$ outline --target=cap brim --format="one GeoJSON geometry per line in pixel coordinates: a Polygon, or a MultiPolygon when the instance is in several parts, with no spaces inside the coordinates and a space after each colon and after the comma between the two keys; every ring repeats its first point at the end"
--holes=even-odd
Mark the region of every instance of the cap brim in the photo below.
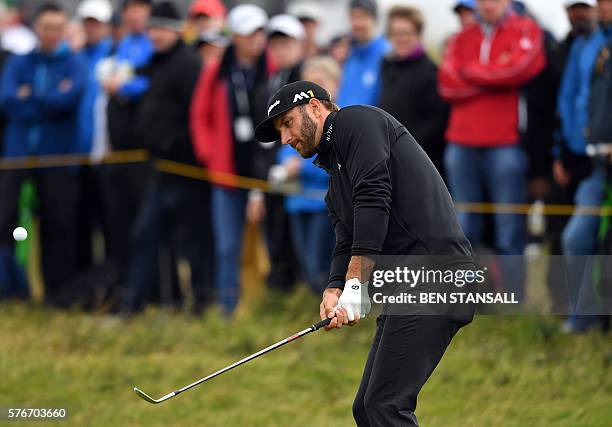
{"type": "Polygon", "coordinates": [[[274,126],[274,119],[279,115],[276,115],[269,118],[262,122],[256,127],[255,132],[255,138],[260,142],[274,142],[280,139],[280,135],[274,126]]]}

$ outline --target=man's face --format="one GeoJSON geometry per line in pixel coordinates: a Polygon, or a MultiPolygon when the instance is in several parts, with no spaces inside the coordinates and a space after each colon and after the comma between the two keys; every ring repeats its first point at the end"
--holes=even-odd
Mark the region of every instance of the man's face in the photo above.
{"type": "Polygon", "coordinates": [[[44,51],[49,52],[55,50],[63,39],[67,24],[67,20],[66,16],[63,12],[47,11],[38,16],[34,25],[35,31],[39,39],[41,48],[44,51]]]}
{"type": "Polygon", "coordinates": [[[249,57],[255,59],[261,55],[265,49],[266,45],[266,36],[261,28],[250,35],[246,36],[236,34],[232,38],[232,42],[236,50],[240,55],[249,57]]]}
{"type": "Polygon", "coordinates": [[[195,16],[191,19],[194,26],[197,29],[198,33],[199,33],[207,31],[212,30],[211,22],[212,23],[210,16],[209,16],[205,14],[200,14],[195,16]]]}
{"type": "Polygon", "coordinates": [[[350,13],[350,17],[352,32],[354,37],[357,41],[362,43],[367,42],[373,38],[376,22],[373,16],[365,10],[360,8],[353,8],[350,13]]]}
{"type": "Polygon", "coordinates": [[[582,33],[590,30],[591,29],[596,18],[596,9],[585,4],[577,4],[572,6],[567,9],[568,19],[569,19],[572,30],[577,33],[582,33]]]}
{"type": "Polygon", "coordinates": [[[411,20],[403,18],[397,17],[391,19],[388,24],[389,32],[389,38],[392,46],[393,52],[397,57],[405,57],[411,54],[420,43],[420,37],[414,24],[411,20]]]}
{"type": "Polygon", "coordinates": [[[605,23],[612,23],[612,0],[598,0],[598,8],[597,6],[598,14],[598,21],[605,23]]]}
{"type": "Polygon", "coordinates": [[[319,26],[318,22],[311,19],[301,19],[300,21],[304,27],[306,35],[306,39],[309,40],[315,40],[315,39],[319,26]]]}
{"type": "Polygon", "coordinates": [[[149,5],[137,2],[130,2],[125,8],[123,12],[123,20],[128,32],[141,33],[145,31],[147,23],[149,19],[151,9],[149,5]]]}
{"type": "Polygon", "coordinates": [[[350,39],[349,37],[343,37],[331,47],[329,53],[332,58],[336,60],[339,64],[343,64],[349,56],[351,48],[350,39]]]}
{"type": "Polygon", "coordinates": [[[274,124],[281,137],[281,143],[284,145],[290,145],[304,158],[312,158],[316,153],[316,148],[318,144],[316,140],[317,128],[317,124],[310,110],[309,103],[292,109],[278,117],[274,120],[274,124]]]}
{"type": "Polygon", "coordinates": [[[203,63],[208,63],[212,61],[221,60],[225,52],[225,48],[206,43],[203,43],[198,49],[199,52],[202,59],[203,63]]]}
{"type": "Polygon", "coordinates": [[[165,52],[169,50],[175,45],[179,38],[179,35],[177,31],[168,28],[160,27],[150,27],[148,30],[148,34],[154,47],[155,52],[165,52]]]}
{"type": "Polygon", "coordinates": [[[105,24],[92,18],[88,18],[83,20],[82,24],[86,39],[86,43],[91,44],[96,44],[109,34],[109,27],[105,24]]]}
{"type": "Polygon", "coordinates": [[[494,24],[500,21],[504,15],[506,11],[510,6],[511,0],[477,0],[477,4],[478,10],[481,16],[484,21],[490,24],[494,24]]]}
{"type": "Polygon", "coordinates": [[[298,64],[303,58],[303,44],[299,41],[291,37],[280,35],[269,37],[268,44],[269,52],[275,60],[278,65],[281,69],[285,69],[290,68],[298,64]]]}
{"type": "Polygon", "coordinates": [[[469,26],[476,22],[476,16],[473,10],[467,7],[460,7],[456,12],[460,22],[461,28],[464,29],[469,26]]]}

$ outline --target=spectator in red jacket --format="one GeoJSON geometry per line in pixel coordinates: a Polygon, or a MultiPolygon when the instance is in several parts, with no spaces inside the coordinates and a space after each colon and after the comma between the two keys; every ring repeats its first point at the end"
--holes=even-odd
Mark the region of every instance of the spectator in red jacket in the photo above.
{"type": "MultiPolygon", "coordinates": [[[[261,144],[254,139],[254,125],[267,117],[268,81],[275,70],[265,53],[266,41],[264,30],[268,20],[265,12],[258,6],[243,4],[232,9],[228,16],[228,26],[232,34],[232,42],[220,62],[206,64],[195,91],[192,103],[190,123],[195,152],[200,162],[214,172],[266,179],[269,166],[275,159],[271,150],[274,144],[261,144]]],[[[216,273],[215,280],[219,301],[226,313],[230,314],[238,303],[239,285],[239,263],[243,228],[247,215],[250,222],[257,223],[263,219],[265,208],[262,194],[215,184],[212,193],[212,213],[215,245],[216,273]]],[[[231,180],[223,183],[229,185],[234,184],[231,180]]]]}
{"type": "MultiPolygon", "coordinates": [[[[543,46],[543,34],[535,22],[528,18],[518,16],[511,10],[511,0],[477,0],[479,21],[463,30],[449,44],[439,71],[439,92],[451,105],[451,114],[446,136],[449,143],[444,160],[451,193],[457,202],[474,203],[489,199],[496,203],[524,203],[526,199],[526,182],[527,158],[519,144],[519,88],[539,74],[546,64],[543,46]]],[[[502,255],[522,255],[524,247],[524,221],[521,215],[495,214],[495,249],[502,255]]],[[[522,299],[525,273],[523,262],[520,257],[505,257],[502,261],[503,283],[506,290],[515,292],[518,299],[522,299]]],[[[478,246],[482,239],[482,215],[460,213],[460,223],[472,244],[478,246]]]]}

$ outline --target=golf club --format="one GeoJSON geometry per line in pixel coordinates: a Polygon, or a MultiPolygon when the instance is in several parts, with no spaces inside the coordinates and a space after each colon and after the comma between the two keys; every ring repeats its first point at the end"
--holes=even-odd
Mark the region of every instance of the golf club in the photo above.
{"type": "Polygon", "coordinates": [[[133,388],[137,395],[146,401],[153,404],[158,404],[167,400],[177,395],[202,383],[226,372],[249,361],[278,348],[290,342],[316,331],[330,323],[332,319],[327,318],[295,334],[244,358],[207,376],[196,381],[182,388],[165,395],[158,399],[154,399],[143,391],[136,387],[133,388]]]}

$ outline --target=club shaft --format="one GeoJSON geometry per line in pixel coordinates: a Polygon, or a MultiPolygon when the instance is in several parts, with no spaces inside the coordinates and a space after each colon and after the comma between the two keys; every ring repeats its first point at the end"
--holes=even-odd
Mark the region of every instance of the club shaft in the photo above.
{"type": "Polygon", "coordinates": [[[151,403],[155,404],[163,402],[183,392],[219,375],[271,351],[312,332],[316,331],[330,324],[332,318],[327,318],[295,334],[280,341],[257,352],[234,363],[201,379],[190,384],[182,388],[172,392],[158,399],[154,399],[144,392],[136,387],[133,390],[143,399],[151,403]]]}
{"type": "Polygon", "coordinates": [[[304,336],[319,329],[318,323],[317,325],[313,325],[291,336],[284,339],[261,350],[211,374],[192,383],[180,389],[173,392],[175,395],[194,387],[200,384],[239,366],[280,347],[288,343],[304,336]]]}

